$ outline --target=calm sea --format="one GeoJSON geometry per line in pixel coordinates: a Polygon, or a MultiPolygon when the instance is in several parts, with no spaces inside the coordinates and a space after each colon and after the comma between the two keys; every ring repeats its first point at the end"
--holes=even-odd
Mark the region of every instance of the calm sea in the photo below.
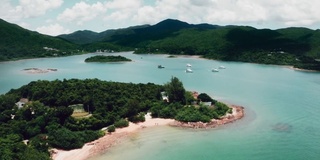
{"type": "Polygon", "coordinates": [[[169,58],[165,55],[135,55],[130,52],[112,54],[116,56],[120,54],[133,60],[133,62],[104,64],[100,63],[84,63],[84,59],[95,54],[90,54],[58,58],[34,59],[0,63],[0,94],[6,93],[12,88],[17,88],[34,80],[43,79],[49,80],[77,78],[81,79],[90,78],[97,78],[102,80],[139,83],[145,83],[150,82],[158,84],[163,84],[169,81],[172,76],[178,77],[183,83],[184,87],[188,90],[208,93],[216,99],[232,104],[245,106],[245,118],[237,122],[213,129],[199,130],[174,128],[166,126],[151,128],[147,128],[125,140],[120,144],[100,156],[92,158],[96,160],[121,160],[125,159],[134,160],[207,160],[211,159],[224,160],[300,160],[304,159],[311,160],[320,159],[320,73],[295,71],[281,66],[264,65],[234,62],[224,62],[187,57],[169,58]],[[22,69],[34,67],[42,69],[55,68],[59,71],[43,74],[27,74],[22,69]],[[193,73],[185,73],[186,64],[192,64],[193,73]],[[222,65],[226,67],[218,72],[211,72],[211,68],[217,68],[222,65]],[[163,65],[164,69],[158,69],[157,65],[163,65]]]}

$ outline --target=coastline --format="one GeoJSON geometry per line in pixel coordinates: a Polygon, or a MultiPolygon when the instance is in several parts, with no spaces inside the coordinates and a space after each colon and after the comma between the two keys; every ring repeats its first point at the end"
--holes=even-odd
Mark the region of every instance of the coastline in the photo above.
{"type": "Polygon", "coordinates": [[[172,119],[152,118],[150,117],[152,116],[146,115],[146,120],[145,122],[137,123],[137,124],[130,122],[128,127],[122,128],[117,128],[115,132],[111,133],[106,133],[106,135],[94,141],[87,143],[81,148],[68,151],[65,150],[55,149],[52,150],[52,154],[51,156],[53,160],[69,160],[71,159],[84,160],[99,154],[103,153],[109,149],[111,147],[121,142],[122,139],[144,128],[148,127],[152,127],[162,125],[167,125],[174,122],[176,120],[172,119]]]}
{"type": "Polygon", "coordinates": [[[229,113],[219,119],[212,119],[211,122],[206,123],[200,122],[186,122],[174,121],[174,123],[169,124],[170,126],[186,128],[192,128],[196,129],[201,128],[205,129],[219,127],[217,126],[224,125],[230,123],[231,123],[244,117],[244,107],[235,105],[231,105],[230,108],[232,108],[232,112],[231,114],[229,113]]]}
{"type": "Polygon", "coordinates": [[[320,72],[316,70],[310,70],[298,68],[296,68],[293,66],[284,66],[284,68],[287,68],[295,71],[308,72],[320,72]]]}
{"type": "Polygon", "coordinates": [[[151,118],[151,115],[146,115],[146,120],[147,121],[135,124],[130,122],[128,127],[122,128],[117,128],[116,131],[110,134],[108,133],[104,136],[94,141],[87,143],[81,148],[68,151],[57,149],[52,149],[51,159],[56,160],[67,160],[71,159],[84,160],[97,155],[101,154],[105,152],[110,148],[120,143],[125,138],[137,132],[142,129],[149,127],[168,125],[173,127],[192,128],[212,128],[220,126],[226,124],[231,123],[244,117],[244,107],[241,106],[231,105],[233,112],[221,117],[221,119],[213,119],[210,123],[194,122],[185,123],[183,122],[179,122],[173,119],[151,118]]]}

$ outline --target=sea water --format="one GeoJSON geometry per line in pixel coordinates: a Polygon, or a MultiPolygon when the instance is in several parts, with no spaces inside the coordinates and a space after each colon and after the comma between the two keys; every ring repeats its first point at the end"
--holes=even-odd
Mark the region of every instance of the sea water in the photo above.
{"type": "Polygon", "coordinates": [[[85,63],[84,59],[99,53],[57,58],[48,58],[24,60],[0,63],[0,94],[6,93],[12,88],[16,88],[35,80],[48,80],[78,78],[78,79],[97,78],[102,80],[138,83],[150,83],[163,84],[169,82],[172,76],[179,78],[187,90],[207,93],[215,99],[231,104],[245,106],[245,117],[237,122],[212,129],[203,130],[185,129],[163,126],[146,128],[126,139],[120,144],[110,149],[104,154],[91,158],[95,160],[120,160],[124,159],[137,160],[191,160],[195,159],[200,160],[216,159],[221,160],[251,160],[268,160],[272,159],[281,160],[286,159],[295,160],[308,159],[320,159],[320,73],[296,71],[282,66],[265,65],[236,62],[224,62],[191,57],[168,58],[167,55],[136,55],[130,52],[116,53],[112,55],[121,55],[133,60],[133,62],[113,63],[85,63]],[[40,74],[29,74],[22,70],[26,68],[38,68],[43,69],[55,68],[59,71],[40,74]],[[185,73],[186,64],[191,64],[193,73],[185,73]],[[222,65],[227,68],[212,73],[211,68],[217,68],[222,65]],[[157,65],[163,65],[164,69],[158,69],[157,65]]]}

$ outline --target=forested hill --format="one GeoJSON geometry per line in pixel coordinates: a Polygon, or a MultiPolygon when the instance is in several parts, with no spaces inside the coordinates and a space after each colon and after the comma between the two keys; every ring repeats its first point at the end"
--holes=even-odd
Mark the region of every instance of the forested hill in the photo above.
{"type": "Polygon", "coordinates": [[[73,32],[75,33],[59,35],[58,37],[65,39],[74,43],[84,45],[82,44],[87,44],[104,41],[109,39],[114,36],[119,35],[125,35],[134,33],[134,29],[149,27],[149,25],[143,25],[139,26],[135,26],[121,29],[113,29],[104,31],[99,33],[87,30],[79,31],[73,32]]]}
{"type": "MultiPolygon", "coordinates": [[[[295,67],[307,69],[320,70],[320,63],[314,59],[320,59],[320,30],[313,30],[305,28],[288,28],[275,30],[265,29],[258,29],[247,26],[221,26],[206,24],[190,24],[176,20],[168,19],[151,26],[143,26],[136,28],[127,29],[123,32],[117,32],[94,41],[99,41],[103,44],[110,44],[135,49],[135,53],[158,53],[175,54],[202,55],[203,57],[228,61],[238,61],[260,63],[267,64],[294,65],[295,67]]],[[[71,41],[72,39],[67,39],[71,41]]]]}
{"type": "Polygon", "coordinates": [[[18,59],[40,57],[47,57],[67,55],[71,55],[78,52],[78,46],[72,43],[60,38],[45,35],[25,29],[17,25],[9,23],[1,19],[0,20],[0,61],[13,60],[18,59]]]}
{"type": "Polygon", "coordinates": [[[109,51],[122,51],[135,50],[135,53],[155,53],[176,54],[201,55],[206,58],[228,61],[236,61],[260,63],[267,64],[292,65],[298,68],[316,70],[320,70],[320,62],[315,60],[320,58],[320,30],[313,30],[305,28],[288,28],[275,30],[265,29],[258,29],[247,26],[220,26],[208,24],[190,24],[178,20],[168,19],[153,25],[147,25],[135,26],[122,29],[109,30],[99,33],[88,31],[78,31],[72,34],[53,37],[44,35],[24,29],[16,25],[0,20],[0,61],[37,57],[63,56],[66,55],[78,54],[82,52],[109,51]]]}

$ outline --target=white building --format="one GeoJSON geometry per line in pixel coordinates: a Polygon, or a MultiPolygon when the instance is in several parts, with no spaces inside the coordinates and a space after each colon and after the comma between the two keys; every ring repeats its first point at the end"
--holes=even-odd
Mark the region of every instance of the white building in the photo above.
{"type": "Polygon", "coordinates": [[[16,103],[15,104],[17,105],[18,109],[19,109],[23,108],[25,104],[29,102],[27,98],[22,98],[16,103]]]}

